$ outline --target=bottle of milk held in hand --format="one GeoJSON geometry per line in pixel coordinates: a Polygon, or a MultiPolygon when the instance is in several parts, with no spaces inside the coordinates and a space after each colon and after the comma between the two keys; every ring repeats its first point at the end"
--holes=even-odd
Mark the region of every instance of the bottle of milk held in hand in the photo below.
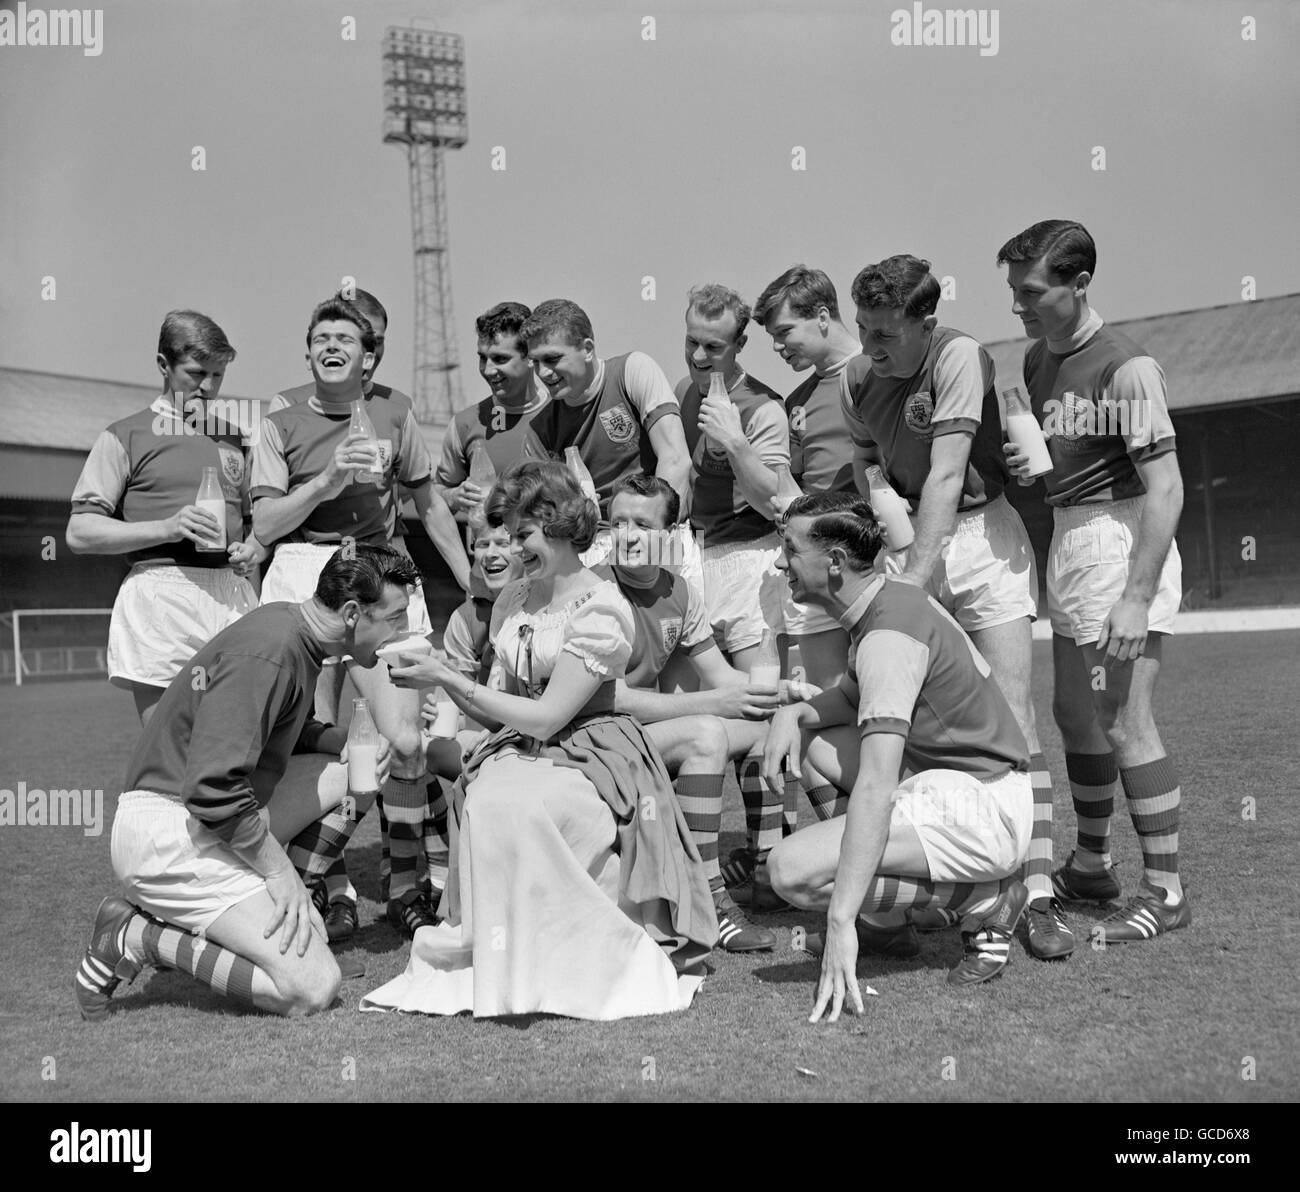
{"type": "Polygon", "coordinates": [[[356,698],[353,702],[353,711],[347,740],[348,758],[348,786],[353,795],[367,794],[378,792],[379,786],[377,771],[380,739],[366,699],[356,698]]]}
{"type": "Polygon", "coordinates": [[[208,553],[225,553],[227,548],[226,533],[226,502],[215,466],[203,467],[203,476],[194,504],[214,517],[220,529],[214,538],[201,540],[196,545],[196,551],[208,553]]]}

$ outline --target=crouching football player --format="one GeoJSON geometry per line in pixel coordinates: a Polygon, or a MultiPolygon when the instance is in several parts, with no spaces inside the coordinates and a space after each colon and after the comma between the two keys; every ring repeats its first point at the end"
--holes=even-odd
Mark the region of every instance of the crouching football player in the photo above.
{"type": "Polygon", "coordinates": [[[872,573],[883,538],[868,505],[858,496],[830,493],[799,498],[788,509],[780,568],[788,572],[793,599],[815,604],[834,616],[851,637],[846,676],[811,700],[779,710],[773,719],[764,753],[764,776],[775,785],[786,757],[796,772],[805,747],[815,769],[850,796],[846,815],[799,830],[772,850],[768,867],[774,889],[794,905],[828,910],[825,939],[808,936],[808,951],[823,954],[814,1022],[832,1001],[830,1020],[837,1018],[847,993],[852,1009],[862,1010],[854,969],[859,948],[899,956],[913,955],[919,948],[906,915],[910,907],[944,906],[963,915],[964,957],[947,977],[955,986],[983,982],[997,975],[1008,961],[1010,938],[1028,898],[1024,884],[1010,878],[1026,858],[1034,823],[1027,743],[986,662],[950,616],[918,587],[872,573]]]}
{"type": "MultiPolygon", "coordinates": [[[[356,818],[347,802],[346,767],[335,767],[335,781],[295,787],[282,781],[290,755],[311,712],[321,663],[329,655],[347,653],[360,665],[374,667],[377,649],[406,632],[408,589],[419,578],[410,560],[390,549],[358,546],[352,559],[337,551],[322,569],[313,597],[300,604],[277,602],[262,606],[216,635],[170,684],[132,754],[113,827],[112,863],[128,897],[106,897],[97,911],[93,936],[76,975],[75,991],[83,1018],[102,1019],[120,979],[132,979],[147,964],[182,969],[235,1001],[272,1013],[293,1015],[325,1010],[336,997],[342,974],[326,943],[324,926],[285,850],[286,842],[329,821],[340,851],[356,818]]],[[[355,801],[374,792],[353,791],[355,801]]]]}

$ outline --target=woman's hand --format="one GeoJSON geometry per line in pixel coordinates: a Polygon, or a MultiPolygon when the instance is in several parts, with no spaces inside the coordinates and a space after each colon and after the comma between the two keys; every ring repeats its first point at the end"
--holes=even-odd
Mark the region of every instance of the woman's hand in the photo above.
{"type": "Polygon", "coordinates": [[[407,664],[399,667],[390,667],[390,677],[394,686],[411,689],[435,686],[445,686],[451,681],[460,677],[459,673],[448,666],[444,657],[436,654],[426,656],[400,655],[407,664]]]}

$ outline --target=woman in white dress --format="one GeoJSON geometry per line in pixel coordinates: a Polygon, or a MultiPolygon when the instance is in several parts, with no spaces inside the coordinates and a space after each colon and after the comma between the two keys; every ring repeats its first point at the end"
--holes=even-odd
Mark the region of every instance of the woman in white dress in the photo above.
{"type": "Polygon", "coordinates": [[[450,876],[441,908],[446,922],[416,931],[407,972],[362,1000],[362,1008],[446,1014],[470,1011],[477,1017],[546,1013],[601,1020],[678,1010],[688,1006],[703,976],[690,974],[717,939],[717,923],[707,882],[661,759],[633,718],[612,713],[612,691],[631,653],[635,621],[617,586],[584,568],[578,555],[593,539],[598,515],[563,466],[527,460],[501,477],[487,501],[488,523],[509,526],[524,576],[507,587],[496,601],[491,634],[496,660],[486,689],[434,657],[392,671],[394,683],[410,686],[440,685],[469,716],[500,727],[466,760],[450,876]]]}

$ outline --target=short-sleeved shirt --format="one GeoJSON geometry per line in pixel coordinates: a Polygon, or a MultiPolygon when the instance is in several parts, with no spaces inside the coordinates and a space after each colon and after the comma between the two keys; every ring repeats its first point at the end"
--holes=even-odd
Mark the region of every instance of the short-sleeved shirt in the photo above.
{"type": "Polygon", "coordinates": [[[853,476],[853,447],[845,425],[843,408],[856,403],[858,393],[870,373],[870,361],[857,350],[823,372],[816,372],[790,393],[786,400],[792,476],[805,493],[832,491],[856,491],[853,476]]]}
{"type": "Polygon", "coordinates": [[[173,679],[139,738],[127,767],[124,789],[150,791],[180,798],[193,816],[227,842],[254,848],[268,830],[257,812],[268,803],[314,707],[315,686],[326,651],[310,629],[299,605],[274,601],[255,609],[214,636],[173,679]]]}
{"type": "MultiPolygon", "coordinates": [[[[408,399],[395,391],[385,398],[377,385],[363,401],[379,441],[384,477],[378,485],[353,480],[336,496],[319,503],[296,528],[287,535],[285,541],[325,544],[339,543],[347,536],[364,545],[387,545],[397,534],[399,505],[396,483],[412,489],[431,482],[432,464],[408,399]]],[[[265,419],[252,456],[251,499],[286,496],[324,471],[338,443],[347,437],[351,413],[350,403],[322,402],[317,394],[276,411],[265,419]]]]}
{"type": "Polygon", "coordinates": [[[904,736],[904,769],[911,774],[933,769],[957,770],[990,780],[1013,770],[1028,771],[1029,755],[1025,739],[984,658],[950,615],[919,587],[880,576],[872,581],[840,620],[851,636],[846,684],[857,709],[857,723],[862,735],[890,733],[904,736]]]}
{"type": "Polygon", "coordinates": [[[1053,469],[1045,478],[1048,505],[1063,506],[1119,501],[1146,493],[1146,487],[1135,465],[1176,450],[1174,430],[1169,412],[1166,379],[1158,363],[1132,340],[1108,326],[1094,310],[1076,334],[1065,342],[1036,341],[1027,348],[1023,369],[1033,411],[1047,434],[1053,469]]]}
{"type": "MultiPolygon", "coordinates": [[[[194,399],[182,413],[166,397],[159,397],[150,407],[113,423],[99,435],[84,465],[72,496],[72,512],[97,512],[124,522],[163,520],[195,502],[205,466],[216,467],[225,503],[226,542],[241,542],[248,499],[248,459],[239,427],[194,399]]],[[[210,568],[230,565],[226,551],[201,552],[190,539],[182,539],[131,552],[128,562],[168,561],[177,565],[210,568]]]]}
{"type": "MultiPolygon", "coordinates": [[[[754,541],[772,533],[771,511],[756,510],[749,504],[738,483],[727,451],[710,444],[698,425],[699,409],[704,399],[693,379],[687,376],[674,390],[681,409],[685,438],[692,458],[691,525],[703,538],[703,545],[708,546],[754,541]]],[[[790,468],[790,436],[785,408],[777,392],[743,372],[728,393],[738,411],[745,436],[766,466],[773,469],[790,468]]]]}
{"type": "Polygon", "coordinates": [[[543,449],[560,458],[567,447],[576,446],[595,484],[602,519],[607,519],[612,490],[619,480],[636,472],[654,473],[658,462],[649,437],[650,429],[665,416],[680,417],[680,410],[670,384],[660,367],[644,353],[634,352],[601,361],[594,381],[579,404],[553,400],[532,419],[531,427],[543,449]]]}
{"type": "Polygon", "coordinates": [[[476,451],[484,450],[498,476],[523,458],[545,458],[546,452],[541,446],[531,428],[532,421],[550,402],[549,392],[534,377],[530,400],[518,410],[500,405],[491,397],[457,412],[448,426],[443,440],[441,457],[433,479],[438,485],[448,488],[458,486],[468,479],[472,460],[476,451]]]}
{"type": "Polygon", "coordinates": [[[470,596],[452,612],[444,631],[443,648],[449,665],[466,677],[485,685],[490,677],[494,654],[490,634],[493,600],[470,596]]]}
{"type": "Polygon", "coordinates": [[[870,372],[842,413],[856,447],[876,450],[892,488],[917,507],[930,470],[932,439],[957,432],[971,436],[972,441],[958,508],[963,511],[978,508],[1001,495],[1010,477],[1002,447],[1003,438],[995,385],[995,366],[991,357],[976,340],[953,328],[935,327],[922,363],[910,378],[882,377],[870,372]]]}
{"type": "Polygon", "coordinates": [[[635,638],[624,678],[628,687],[656,691],[659,676],[675,652],[692,657],[713,645],[714,640],[706,609],[688,582],[682,576],[657,568],[653,581],[647,585],[634,580],[624,568],[606,564],[594,568],[596,574],[614,581],[631,608],[635,621],[635,638]]]}

